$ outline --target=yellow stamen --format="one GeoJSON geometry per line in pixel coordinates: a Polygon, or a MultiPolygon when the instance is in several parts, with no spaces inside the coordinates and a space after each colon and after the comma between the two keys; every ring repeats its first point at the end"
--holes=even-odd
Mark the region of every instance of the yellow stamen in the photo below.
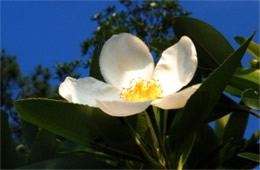
{"type": "Polygon", "coordinates": [[[160,97],[162,93],[162,89],[160,84],[159,84],[158,80],[153,79],[150,81],[149,81],[141,79],[140,80],[136,82],[132,81],[130,81],[130,87],[128,88],[124,88],[121,90],[120,97],[125,100],[128,101],[143,101],[153,99],[160,97]]]}

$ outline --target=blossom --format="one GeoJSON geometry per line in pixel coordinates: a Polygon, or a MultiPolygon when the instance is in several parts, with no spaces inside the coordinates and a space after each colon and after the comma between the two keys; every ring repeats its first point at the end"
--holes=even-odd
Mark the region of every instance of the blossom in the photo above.
{"type": "Polygon", "coordinates": [[[106,113],[113,116],[127,116],[136,114],[141,112],[151,105],[164,109],[176,109],[184,107],[189,97],[198,89],[199,84],[180,90],[191,81],[197,68],[197,55],[195,47],[191,39],[186,36],[181,37],[179,42],[168,48],[163,52],[161,58],[155,66],[152,56],[144,42],[137,37],[128,33],[122,33],[117,35],[113,35],[110,39],[106,41],[102,49],[99,60],[100,70],[105,82],[89,77],[77,79],[67,77],[64,82],[59,85],[59,94],[64,98],[70,102],[77,103],[99,108],[106,113]]]}

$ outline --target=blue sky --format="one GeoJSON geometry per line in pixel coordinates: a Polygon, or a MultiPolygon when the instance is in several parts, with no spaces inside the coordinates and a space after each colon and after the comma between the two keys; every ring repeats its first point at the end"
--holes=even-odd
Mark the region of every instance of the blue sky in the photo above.
{"type": "MultiPolygon", "coordinates": [[[[7,1],[1,1],[1,38],[0,49],[5,48],[8,54],[18,56],[18,61],[24,74],[28,74],[32,72],[34,67],[40,63],[44,66],[49,66],[54,67],[56,62],[72,61],[81,55],[80,45],[97,27],[96,23],[90,21],[91,17],[109,5],[120,4],[115,1],[33,1],[7,1]]],[[[255,31],[259,29],[259,1],[236,1],[181,1],[180,3],[184,9],[192,12],[191,16],[202,20],[210,24],[219,30],[230,41],[234,48],[238,47],[233,38],[238,35],[247,37],[255,31]]],[[[249,127],[245,137],[249,137],[249,131],[258,129],[258,120],[250,118],[249,127]]],[[[248,66],[247,61],[252,58],[249,54],[243,60],[243,64],[248,66]]],[[[253,40],[259,43],[259,31],[258,31],[253,40]]]]}

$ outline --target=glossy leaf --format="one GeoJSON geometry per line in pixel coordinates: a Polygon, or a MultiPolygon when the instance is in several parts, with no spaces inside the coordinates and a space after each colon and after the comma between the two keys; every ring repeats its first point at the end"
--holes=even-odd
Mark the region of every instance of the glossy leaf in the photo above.
{"type": "Polygon", "coordinates": [[[243,102],[249,107],[252,109],[259,110],[260,110],[260,95],[258,90],[251,89],[247,89],[249,90],[245,90],[242,94],[241,97],[243,102]]]}
{"type": "Polygon", "coordinates": [[[184,147],[191,138],[191,137],[205,120],[213,109],[218,100],[229,81],[236,68],[239,64],[245,52],[248,45],[254,34],[253,34],[246,43],[245,43],[237,50],[233,53],[210,75],[200,87],[191,97],[188,101],[183,111],[181,119],[177,130],[172,138],[173,145],[177,152],[177,159],[183,151],[185,147],[184,147]]]}
{"type": "Polygon", "coordinates": [[[229,85],[233,88],[237,89],[237,92],[232,92],[228,90],[226,91],[230,93],[230,94],[240,96],[243,91],[249,88],[251,88],[258,89],[260,85],[260,69],[242,68],[238,68],[235,72],[230,81],[229,85]]]}
{"type": "Polygon", "coordinates": [[[260,155],[255,153],[245,152],[241,153],[239,153],[238,156],[246,159],[260,163],[260,155]]]}
{"type": "MultiPolygon", "coordinates": [[[[260,60],[260,45],[256,43],[253,41],[251,41],[248,47],[247,51],[254,57],[259,60],[260,60]]],[[[243,37],[237,36],[236,36],[235,39],[240,45],[246,41],[248,39],[243,37]]]]}
{"type": "Polygon", "coordinates": [[[198,55],[199,62],[198,62],[200,66],[207,68],[215,68],[219,65],[223,63],[226,58],[234,51],[232,47],[222,34],[219,32],[214,28],[208,24],[200,20],[188,17],[175,17],[173,20],[173,25],[174,31],[177,37],[180,38],[180,37],[185,35],[191,38],[195,45],[198,55]]]}
{"type": "Polygon", "coordinates": [[[46,129],[58,135],[62,136],[71,140],[77,143],[93,147],[109,153],[124,156],[130,159],[140,159],[138,155],[139,151],[138,151],[134,141],[132,141],[128,132],[126,129],[117,118],[109,116],[98,109],[90,107],[83,105],[68,103],[64,101],[45,99],[26,99],[15,102],[15,106],[16,110],[20,115],[23,119],[34,124],[38,126],[46,129]],[[108,139],[107,136],[111,136],[108,139]]]}

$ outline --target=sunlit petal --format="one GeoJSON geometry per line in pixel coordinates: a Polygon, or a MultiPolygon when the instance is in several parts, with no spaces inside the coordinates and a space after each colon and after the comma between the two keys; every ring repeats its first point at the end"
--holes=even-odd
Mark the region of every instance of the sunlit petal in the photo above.
{"type": "Polygon", "coordinates": [[[171,94],[165,97],[164,98],[158,99],[152,102],[152,105],[156,106],[163,109],[178,109],[184,107],[186,103],[192,94],[199,88],[201,84],[197,84],[190,87],[184,89],[176,93],[171,94]]]}
{"type": "Polygon", "coordinates": [[[163,96],[165,96],[173,93],[177,91],[190,82],[193,77],[197,67],[197,55],[195,47],[193,43],[187,36],[183,36],[179,41],[178,43],[170,47],[163,52],[161,57],[155,68],[154,76],[152,76],[156,79],[158,79],[161,84],[163,91],[163,96]]]}
{"type": "Polygon", "coordinates": [[[59,93],[62,97],[71,102],[76,103],[82,104],[86,104],[90,106],[97,107],[96,100],[95,101],[96,98],[104,100],[114,100],[119,99],[119,90],[118,90],[114,88],[110,85],[95,79],[91,77],[89,77],[81,79],[76,79],[69,77],[67,77],[64,82],[60,84],[59,89],[59,93]]]}
{"type": "Polygon", "coordinates": [[[118,88],[126,87],[129,83],[129,81],[135,78],[141,78],[146,80],[150,80],[153,72],[154,66],[153,59],[146,45],[137,37],[127,33],[122,33],[117,35],[112,36],[104,45],[101,52],[100,59],[100,69],[105,81],[118,88]]]}
{"type": "Polygon", "coordinates": [[[99,100],[97,98],[97,103],[99,108],[106,113],[112,116],[114,116],[123,117],[133,115],[139,113],[143,111],[151,104],[152,100],[145,101],[141,102],[131,102],[120,100],[109,101],[99,100]]]}

